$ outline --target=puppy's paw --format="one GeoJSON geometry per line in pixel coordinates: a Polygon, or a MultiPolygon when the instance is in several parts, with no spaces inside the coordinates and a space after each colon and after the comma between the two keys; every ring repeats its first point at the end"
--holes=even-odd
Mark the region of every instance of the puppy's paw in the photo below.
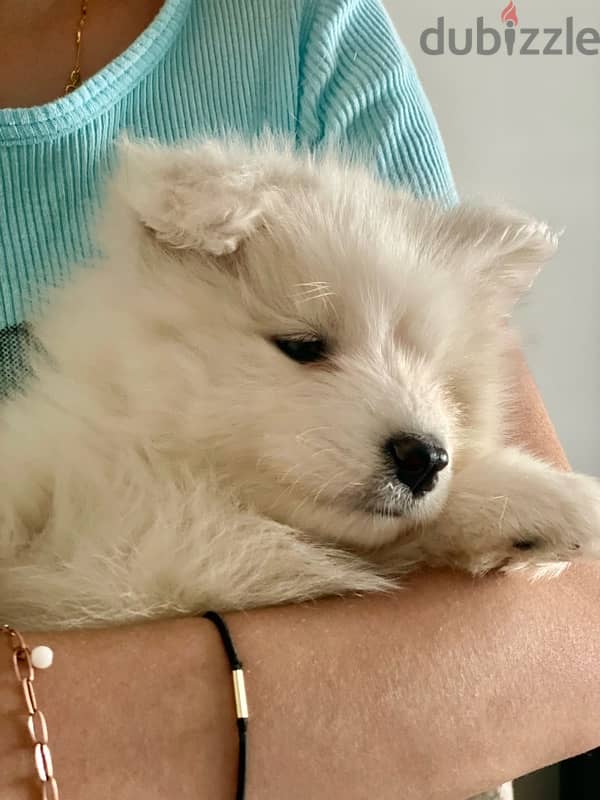
{"type": "Polygon", "coordinates": [[[600,481],[587,475],[575,474],[553,473],[553,479],[539,499],[545,503],[545,512],[536,516],[535,511],[523,520],[523,512],[517,522],[527,526],[527,532],[523,531],[511,541],[511,551],[501,569],[506,572],[525,570],[530,571],[533,577],[551,576],[562,571],[568,562],[580,559],[600,559],[600,481]]]}
{"type": "Polygon", "coordinates": [[[482,574],[494,569],[506,571],[529,570],[533,577],[556,574],[574,559],[600,559],[600,481],[584,475],[560,472],[517,450],[507,449],[473,462],[458,475],[446,508],[427,541],[427,549],[434,563],[452,564],[475,574],[482,574]]]}

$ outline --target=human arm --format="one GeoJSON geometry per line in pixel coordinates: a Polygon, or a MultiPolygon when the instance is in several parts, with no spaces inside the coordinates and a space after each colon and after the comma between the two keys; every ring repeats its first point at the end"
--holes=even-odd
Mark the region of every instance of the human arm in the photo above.
{"type": "MultiPolygon", "coordinates": [[[[237,649],[245,663],[251,715],[249,733],[248,800],[344,798],[389,800],[459,800],[508,778],[594,747],[600,742],[600,689],[594,673],[600,654],[600,574],[598,568],[579,566],[557,581],[531,585],[517,578],[494,578],[478,581],[443,572],[422,574],[396,595],[337,599],[230,615],[228,620],[237,649]]],[[[208,797],[226,800],[234,795],[236,742],[231,682],[221,643],[210,623],[199,619],[185,619],[110,630],[28,634],[29,643],[48,642],[57,653],[54,666],[37,677],[37,695],[48,719],[52,749],[63,796],[119,800],[208,797]]],[[[0,674],[0,777],[4,800],[30,800],[33,769],[30,746],[23,735],[22,699],[6,656],[0,674]]]]}
{"type": "Polygon", "coordinates": [[[509,422],[510,424],[509,439],[511,443],[519,445],[532,454],[542,458],[559,469],[570,470],[570,465],[528,366],[523,352],[515,341],[513,356],[515,388],[509,422]]]}

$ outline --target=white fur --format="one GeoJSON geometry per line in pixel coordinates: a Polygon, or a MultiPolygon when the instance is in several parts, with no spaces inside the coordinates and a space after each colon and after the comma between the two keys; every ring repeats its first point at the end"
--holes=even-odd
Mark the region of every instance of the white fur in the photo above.
{"type": "Polygon", "coordinates": [[[600,555],[600,490],[595,479],[561,473],[523,453],[503,446],[503,407],[510,385],[506,316],[556,245],[547,228],[509,210],[460,207],[447,211],[385,186],[357,166],[326,156],[317,160],[268,141],[256,145],[210,142],[174,149],[126,142],[108,197],[98,240],[106,257],[92,269],[82,267],[40,316],[35,331],[47,354],[35,355],[34,374],[25,391],[0,408],[0,611],[13,624],[41,627],[108,623],[168,614],[244,608],[347,591],[384,590],[416,563],[453,564],[477,574],[496,568],[517,569],[600,555]],[[436,435],[451,456],[436,488],[417,502],[388,480],[380,443],[398,431],[436,435]],[[298,365],[274,347],[271,337],[315,332],[330,342],[331,358],[323,364],[298,365]],[[397,515],[376,515],[364,509],[373,498],[397,515]],[[516,550],[515,541],[536,539],[530,551],[516,550]]]}

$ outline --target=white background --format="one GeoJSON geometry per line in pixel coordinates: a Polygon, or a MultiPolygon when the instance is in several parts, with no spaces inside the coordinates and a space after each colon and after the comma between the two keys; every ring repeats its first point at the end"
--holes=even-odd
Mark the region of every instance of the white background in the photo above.
{"type": "MultiPolygon", "coordinates": [[[[419,42],[421,32],[443,15],[447,26],[456,28],[460,47],[466,27],[475,28],[477,16],[484,16],[486,24],[504,30],[499,16],[507,0],[452,0],[385,0],[385,5],[413,59],[437,117],[460,193],[464,197],[506,202],[547,220],[558,229],[565,229],[558,255],[540,276],[529,298],[517,312],[529,364],[573,467],[600,476],[600,315],[598,311],[600,295],[600,56],[575,55],[453,55],[449,51],[437,56],[423,54],[419,42]]],[[[592,27],[600,30],[600,4],[595,0],[555,0],[552,4],[538,0],[515,0],[521,27],[565,27],[566,16],[573,16],[575,28],[592,27]]],[[[558,796],[552,770],[522,785],[517,796],[523,800],[553,800],[558,796]]]]}
{"type": "MultiPolygon", "coordinates": [[[[506,2],[487,0],[414,0],[386,0],[385,5],[414,61],[438,119],[460,193],[465,197],[506,201],[548,221],[558,229],[565,229],[558,255],[539,278],[532,293],[518,313],[529,363],[570,460],[576,469],[600,475],[600,427],[597,420],[600,407],[600,271],[599,266],[600,240],[600,56],[465,55],[426,55],[419,48],[420,31],[435,24],[438,16],[457,29],[459,45],[466,27],[474,28],[477,15],[484,16],[487,24],[503,30],[499,15],[506,2]]],[[[600,29],[600,4],[595,0],[556,0],[551,4],[537,0],[515,3],[522,27],[564,27],[567,14],[573,16],[576,28],[591,26],[600,29]]]]}

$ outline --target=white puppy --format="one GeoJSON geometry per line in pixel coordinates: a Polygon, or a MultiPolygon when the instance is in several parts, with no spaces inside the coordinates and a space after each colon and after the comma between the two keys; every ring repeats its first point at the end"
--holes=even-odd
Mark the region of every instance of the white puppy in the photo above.
{"type": "Polygon", "coordinates": [[[146,616],[244,608],[353,590],[382,590],[416,563],[452,564],[478,575],[494,568],[538,567],[600,554],[600,487],[594,478],[560,472],[504,443],[503,409],[510,386],[510,336],[504,321],[556,245],[547,228],[511,211],[461,207],[445,210],[384,185],[359,168],[328,157],[315,160],[271,143],[253,146],[212,142],[176,149],[134,144],[124,145],[98,241],[106,257],[93,269],[81,269],[65,289],[58,291],[34,330],[44,349],[34,355],[34,374],[23,391],[0,409],[0,610],[3,621],[34,627],[120,622],[146,616]]]}

